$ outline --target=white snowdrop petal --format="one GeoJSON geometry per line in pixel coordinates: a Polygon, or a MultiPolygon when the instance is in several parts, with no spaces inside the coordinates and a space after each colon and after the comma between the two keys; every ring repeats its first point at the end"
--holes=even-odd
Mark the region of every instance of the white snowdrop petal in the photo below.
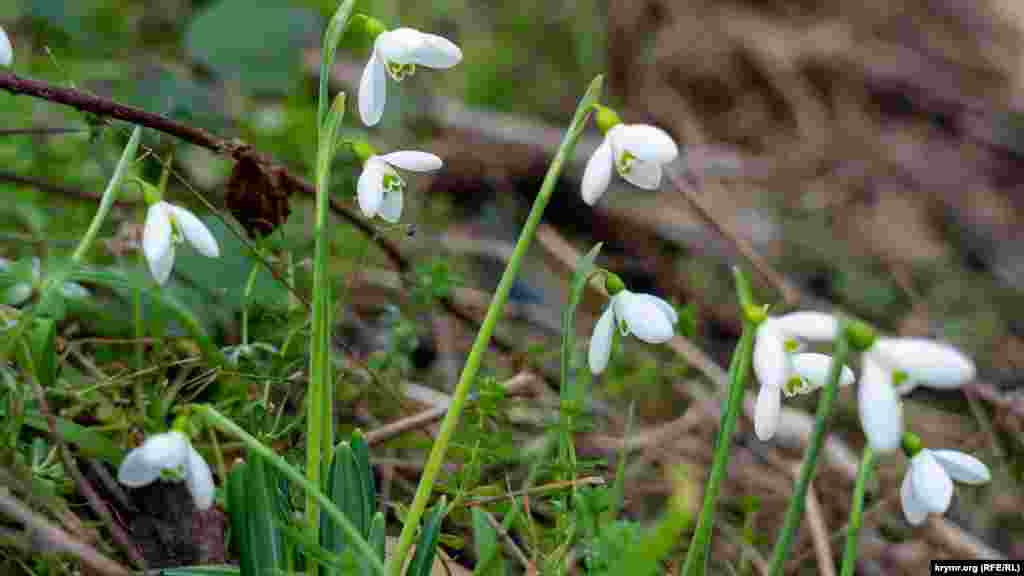
{"type": "Polygon", "coordinates": [[[211,471],[207,463],[193,447],[188,445],[188,459],[185,478],[186,486],[190,493],[197,508],[201,510],[208,510],[213,504],[215,488],[211,471]]]}
{"type": "Polygon", "coordinates": [[[878,452],[892,452],[900,446],[903,428],[901,407],[895,391],[891,383],[891,375],[880,366],[869,354],[864,354],[862,362],[862,371],[858,394],[858,409],[863,430],[871,447],[878,452]]]}
{"type": "Polygon", "coordinates": [[[621,149],[627,150],[639,159],[648,162],[663,164],[671,162],[678,156],[678,147],[669,134],[660,128],[645,124],[623,125],[622,129],[616,132],[616,145],[621,149]]]}
{"type": "Polygon", "coordinates": [[[614,331],[614,313],[610,303],[605,309],[595,326],[590,342],[588,352],[588,363],[592,373],[596,375],[602,373],[607,366],[610,356],[614,331]]]}
{"type": "Polygon", "coordinates": [[[185,239],[199,252],[205,256],[215,258],[219,256],[219,246],[214,236],[202,221],[190,211],[179,206],[169,205],[169,210],[173,213],[175,220],[185,239]]]}
{"type": "Polygon", "coordinates": [[[650,162],[637,159],[633,161],[627,172],[620,172],[621,176],[630,183],[642,189],[649,190],[656,190],[660,185],[662,174],[662,169],[661,165],[654,162],[650,162]]]}
{"type": "Polygon", "coordinates": [[[664,343],[673,337],[673,326],[665,315],[654,297],[648,294],[635,294],[624,291],[620,295],[621,305],[620,309],[622,318],[626,323],[631,333],[639,339],[648,343],[664,343]]]}
{"type": "Polygon", "coordinates": [[[609,139],[605,138],[589,159],[585,168],[581,186],[581,191],[584,202],[588,205],[593,205],[604,193],[608,187],[613,169],[613,152],[609,139]]]}
{"type": "Polygon", "coordinates": [[[911,459],[909,474],[915,498],[921,503],[927,511],[942,514],[947,510],[951,501],[953,490],[952,480],[928,449],[924,449],[911,459]]]}
{"type": "Polygon", "coordinates": [[[760,440],[765,441],[770,440],[774,435],[779,422],[781,406],[781,389],[763,385],[761,385],[755,406],[755,412],[754,421],[755,433],[760,440]]]}
{"type": "Polygon", "coordinates": [[[406,27],[403,27],[381,33],[375,41],[375,50],[383,61],[398,64],[415,64],[414,55],[423,49],[426,42],[425,34],[417,30],[406,27]]]}
{"type": "Polygon", "coordinates": [[[920,338],[883,338],[877,340],[871,349],[893,368],[904,371],[910,379],[934,388],[956,388],[974,379],[976,372],[974,363],[966,356],[953,347],[936,341],[920,338]]]}
{"type": "Polygon", "coordinates": [[[426,172],[438,170],[443,166],[442,160],[437,156],[430,153],[419,151],[396,151],[384,155],[378,156],[379,159],[393,166],[406,170],[417,172],[426,172]]]}
{"type": "Polygon", "coordinates": [[[666,301],[658,297],[650,296],[653,300],[653,302],[667,318],[672,325],[678,324],[678,315],[672,305],[666,301]]]}
{"type": "Polygon", "coordinates": [[[149,206],[144,225],[142,243],[143,252],[152,273],[158,283],[163,284],[169,275],[173,262],[172,227],[168,207],[170,206],[165,202],[158,202],[149,206]]]}
{"type": "Polygon", "coordinates": [[[11,66],[13,59],[13,48],[8,36],[2,27],[0,27],[0,66],[8,67],[11,66]]]}
{"type": "Polygon", "coordinates": [[[357,199],[361,210],[366,218],[372,218],[377,214],[383,199],[383,173],[377,163],[376,157],[372,157],[366,161],[357,183],[357,199]]]}
{"type": "Polygon", "coordinates": [[[915,497],[914,491],[912,485],[909,471],[905,474],[901,484],[900,493],[902,507],[905,517],[909,524],[916,526],[923,524],[927,517],[928,511],[924,505],[915,497]]]}
{"type": "Polygon", "coordinates": [[[88,299],[91,295],[90,291],[82,285],[75,282],[64,282],[61,287],[61,292],[64,297],[70,299],[88,299]]]}
{"type": "MultiPolygon", "coordinates": [[[[803,379],[807,381],[815,388],[824,387],[827,383],[832,360],[831,356],[818,353],[799,353],[791,356],[792,367],[795,373],[803,379]]],[[[848,386],[854,382],[855,378],[853,371],[849,367],[844,365],[840,371],[839,386],[848,386]]]]}
{"type": "Polygon", "coordinates": [[[780,316],[774,319],[781,331],[788,336],[813,342],[827,342],[835,340],[838,332],[838,322],[833,315],[812,311],[799,311],[780,316]]]}
{"type": "Polygon", "coordinates": [[[379,122],[382,116],[386,101],[386,82],[387,73],[383,62],[375,49],[362,73],[359,87],[358,102],[359,111],[362,122],[368,126],[374,126],[379,122]]]}
{"type": "Polygon", "coordinates": [[[978,459],[968,454],[953,450],[932,450],[931,454],[953,480],[969,484],[983,484],[991,481],[991,474],[988,467],[978,459]]]}
{"type": "Polygon", "coordinates": [[[394,224],[399,223],[403,207],[403,194],[399,191],[385,191],[383,198],[378,210],[378,215],[387,222],[394,224]]]}
{"type": "Polygon", "coordinates": [[[759,325],[755,334],[755,340],[753,354],[753,365],[755,373],[762,387],[766,386],[777,390],[781,389],[789,377],[790,361],[786,351],[784,337],[780,330],[775,325],[773,319],[767,319],[759,325]]]}
{"type": "Polygon", "coordinates": [[[453,67],[462,60],[462,51],[456,44],[441,36],[423,33],[421,37],[421,41],[409,54],[410,61],[415,64],[436,69],[445,69],[453,67]]]}
{"type": "Polygon", "coordinates": [[[141,452],[142,448],[138,447],[130,451],[122,461],[118,470],[118,482],[129,487],[138,487],[150,484],[159,477],[161,468],[148,461],[141,452]]]}

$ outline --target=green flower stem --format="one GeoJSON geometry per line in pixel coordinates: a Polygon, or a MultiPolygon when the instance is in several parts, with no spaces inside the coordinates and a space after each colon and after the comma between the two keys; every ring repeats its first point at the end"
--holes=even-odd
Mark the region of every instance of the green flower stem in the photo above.
{"type": "Polygon", "coordinates": [[[855,570],[859,540],[859,534],[862,524],[865,492],[867,483],[870,479],[874,465],[875,455],[869,446],[865,445],[859,467],[855,485],[846,537],[846,542],[841,571],[841,576],[853,576],[855,570]]]}
{"type": "MultiPolygon", "coordinates": [[[[735,432],[738,416],[741,409],[747,380],[752,362],[752,352],[755,327],[749,320],[745,320],[741,337],[733,356],[729,370],[730,384],[726,409],[722,416],[710,474],[697,526],[691,541],[681,573],[687,576],[704,574],[710,545],[720,487],[727,473],[732,444],[731,440],[735,432]]],[[[744,285],[740,278],[745,279],[738,268],[735,272],[738,286],[744,285]]]]}
{"type": "Polygon", "coordinates": [[[818,404],[815,423],[809,445],[802,463],[799,476],[787,509],[781,534],[776,541],[770,565],[769,576],[779,576],[783,573],[785,561],[794,535],[803,516],[807,492],[815,471],[818,455],[824,443],[842,369],[845,364],[850,351],[850,343],[847,329],[849,322],[845,318],[840,321],[839,336],[830,368],[828,383],[822,391],[818,404]]]}
{"type": "Polygon", "coordinates": [[[142,127],[136,126],[132,133],[112,176],[101,198],[99,206],[85,234],[78,244],[67,266],[50,275],[40,290],[39,303],[21,315],[17,324],[10,333],[0,349],[0,362],[6,361],[15,346],[40,309],[42,304],[47,302],[52,296],[53,291],[61,287],[73,269],[79,265],[94,242],[117,196],[124,175],[135,158],[141,135],[142,127]]]}
{"type": "Polygon", "coordinates": [[[399,576],[442,465],[449,442],[457,426],[471,387],[475,379],[510,290],[567,158],[571,155],[589,116],[592,102],[598,97],[601,89],[602,77],[598,76],[591,83],[581,102],[546,175],[509,261],[490,304],[486,315],[471,349],[452,398],[450,407],[443,421],[425,466],[411,506],[408,512],[395,550],[388,563],[388,574],[399,576]]]}
{"type": "Polygon", "coordinates": [[[267,447],[236,424],[213,408],[207,405],[197,405],[192,408],[209,424],[230,435],[237,437],[248,449],[262,457],[271,465],[276,468],[291,481],[299,485],[311,498],[316,500],[328,516],[332,518],[344,532],[348,541],[376,572],[379,576],[384,574],[384,566],[373,549],[349,520],[318,487],[307,479],[297,470],[271,449],[267,447]]]}
{"type": "MultiPolygon", "coordinates": [[[[345,93],[339,93],[319,130],[316,172],[316,209],[314,231],[316,240],[314,262],[312,327],[310,353],[310,379],[307,394],[306,476],[312,485],[320,487],[324,452],[330,452],[334,445],[333,412],[333,369],[330,358],[331,318],[334,304],[328,272],[329,244],[328,229],[330,164],[334,153],[336,135],[344,114],[346,98],[345,93]]],[[[318,500],[311,495],[307,499],[306,517],[308,535],[312,542],[318,541],[320,522],[318,500]]]]}

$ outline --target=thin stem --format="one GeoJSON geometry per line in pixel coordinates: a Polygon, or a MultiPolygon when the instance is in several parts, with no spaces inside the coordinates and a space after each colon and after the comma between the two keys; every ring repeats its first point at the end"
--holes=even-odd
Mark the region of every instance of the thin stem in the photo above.
{"type": "Polygon", "coordinates": [[[577,109],[576,114],[566,133],[558,152],[553,159],[491,302],[486,315],[471,349],[453,395],[449,410],[443,421],[427,461],[412,503],[406,517],[397,547],[389,560],[388,573],[394,576],[400,575],[414,536],[433,490],[437,475],[441,468],[449,442],[457,426],[471,387],[474,382],[498,320],[508,298],[509,292],[566,161],[575,147],[590,112],[590,104],[597,98],[601,88],[602,77],[598,76],[591,84],[577,109]]]}
{"type": "MultiPolygon", "coordinates": [[[[730,368],[730,382],[727,406],[722,418],[717,437],[711,470],[697,527],[691,540],[681,574],[688,576],[704,574],[721,484],[727,474],[733,438],[741,409],[746,383],[752,360],[753,339],[756,328],[749,320],[745,320],[741,337],[733,356],[730,368]]],[[[742,276],[742,272],[736,271],[737,276],[742,276]]]]}
{"type": "Polygon", "coordinates": [[[859,466],[852,501],[843,560],[841,568],[841,576],[853,576],[855,570],[859,540],[859,533],[862,526],[866,485],[870,479],[874,464],[875,456],[869,445],[865,445],[859,466]]]}
{"type": "Polygon", "coordinates": [[[345,534],[348,541],[379,575],[384,574],[384,566],[373,549],[351,522],[317,486],[309,481],[297,470],[271,449],[267,447],[236,424],[213,408],[208,405],[196,405],[193,409],[210,424],[224,432],[240,439],[248,449],[262,457],[290,480],[299,485],[311,498],[315,499],[327,514],[335,521],[345,534]]]}
{"type": "Polygon", "coordinates": [[[258,264],[254,264],[246,283],[243,298],[241,326],[241,343],[243,347],[248,346],[249,342],[249,321],[249,307],[257,273],[260,269],[258,264]]]}
{"type": "MultiPolygon", "coordinates": [[[[135,336],[135,353],[136,371],[142,371],[145,367],[145,327],[143,318],[142,289],[139,285],[133,288],[133,313],[135,336]]],[[[142,377],[135,377],[133,381],[133,389],[137,410],[146,419],[146,409],[144,383],[142,377]]],[[[138,257],[142,266],[146,266],[144,256],[140,250],[138,257]]]]}
{"type": "MultiPolygon", "coordinates": [[[[310,362],[310,378],[307,397],[306,477],[315,486],[320,486],[323,453],[332,449],[334,436],[333,423],[333,371],[330,361],[331,314],[334,301],[331,295],[331,286],[328,274],[329,242],[327,223],[329,211],[329,185],[330,167],[337,131],[344,114],[346,97],[344,93],[339,93],[323,124],[319,127],[316,172],[316,207],[314,231],[316,239],[314,262],[313,306],[310,362]]],[[[317,500],[310,495],[307,501],[306,515],[308,536],[313,541],[318,541],[320,522],[317,500]]]]}
{"type": "Polygon", "coordinates": [[[815,423],[809,445],[802,463],[799,476],[784,519],[782,532],[776,541],[770,565],[769,576],[781,576],[791,543],[802,518],[808,489],[815,471],[818,455],[824,443],[842,369],[850,352],[850,344],[847,334],[848,321],[844,318],[840,321],[839,336],[830,368],[828,383],[822,391],[818,404],[815,423]]]}

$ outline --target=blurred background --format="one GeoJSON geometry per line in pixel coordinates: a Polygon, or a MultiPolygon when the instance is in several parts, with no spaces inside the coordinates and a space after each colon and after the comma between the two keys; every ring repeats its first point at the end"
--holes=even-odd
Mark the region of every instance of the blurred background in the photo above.
{"type": "MultiPolygon", "coordinates": [[[[961,1],[718,0],[567,0],[356,2],[390,27],[409,26],[448,37],[462,48],[465,59],[451,71],[422,70],[399,86],[390,82],[384,120],[368,131],[357,120],[354,91],[371,47],[362,38],[345,38],[330,85],[351,95],[345,137],[368,140],[380,150],[421,149],[442,156],[446,167],[433,175],[410,174],[402,227],[378,227],[371,236],[337,219],[335,267],[344,304],[338,315],[338,348],[395,382],[416,385],[400,393],[421,403],[445,402],[476,329],[430,299],[444,297],[479,319],[566,125],[591,77],[606,73],[606,100],[628,123],[655,123],[675,136],[683,153],[659,191],[646,192],[616,181],[594,209],[578,196],[582,169],[601,136],[590,126],[545,215],[546,228],[517,286],[500,335],[508,345],[491,363],[496,376],[556,365],[559,320],[576,255],[604,241],[600,264],[622,275],[631,290],[658,294],[688,311],[685,333],[720,366],[726,366],[741,327],[729,272],[735,263],[752,271],[759,297],[779,310],[803,307],[845,310],[892,334],[926,336],[951,342],[976,359],[980,378],[962,391],[916,391],[905,399],[909,423],[929,447],[970,451],[991,466],[994,482],[980,488],[958,488],[946,523],[913,530],[902,519],[897,490],[907,462],[901,454],[882,458],[862,544],[863,574],[920,574],[930,557],[962,557],[982,549],[1024,558],[1024,123],[1024,4],[1015,0],[961,1]],[[737,242],[764,258],[760,274],[739,252],[737,242]],[[380,243],[400,252],[405,265],[397,265],[380,243]]],[[[9,0],[0,5],[0,22],[15,45],[14,73],[85,90],[250,144],[308,180],[313,165],[320,34],[337,2],[325,0],[247,1],[9,0]]],[[[98,137],[81,113],[50,102],[0,92],[0,128],[83,128],[72,134],[0,135],[0,255],[11,261],[66,255],[84,231],[129,130],[117,124],[98,137]]],[[[654,518],[669,491],[666,470],[682,464],[695,480],[705,478],[718,417],[713,388],[692,357],[628,342],[592,389],[596,418],[580,449],[595,458],[615,455],[625,407],[634,402],[640,437],[627,479],[628,514],[639,520],[654,518]]],[[[768,550],[785,505],[800,446],[757,442],[749,422],[742,423],[725,498],[718,557],[768,550]]],[[[209,216],[226,256],[213,262],[184,250],[169,289],[200,315],[221,346],[239,343],[243,287],[253,263],[223,219],[209,216]]],[[[169,199],[201,210],[195,191],[224,211],[232,161],[149,130],[145,145],[175,159],[169,199]]],[[[143,274],[134,246],[144,210],[137,190],[126,188],[97,260],[143,274]]],[[[97,290],[94,302],[75,312],[65,338],[131,334],[131,316],[116,295],[97,290]]],[[[822,467],[816,485],[822,521],[837,551],[853,485],[847,468],[822,467]]],[[[296,253],[303,290],[312,251],[310,198],[293,192],[290,217],[272,246],[296,253]]],[[[342,425],[372,428],[405,412],[354,383],[339,396],[342,425]]],[[[254,338],[273,342],[288,293],[262,272],[254,290],[254,338]]],[[[851,455],[862,447],[853,390],[841,392],[835,434],[851,455]]],[[[334,198],[355,212],[353,160],[342,154],[335,171],[334,198]]],[[[820,571],[807,528],[791,554],[793,573],[820,571]]],[[[125,419],[118,399],[90,396],[87,410],[98,421],[125,419]]],[[[604,301],[591,293],[580,312],[579,335],[584,343],[604,301]]],[[[100,366],[119,357],[110,347],[83,344],[82,351],[100,366]]],[[[816,396],[789,404],[811,414],[816,396]]],[[[518,432],[528,438],[529,416],[520,416],[518,432]]],[[[89,372],[69,360],[70,375],[89,372]]],[[[142,171],[155,182],[159,165],[142,171]]]]}

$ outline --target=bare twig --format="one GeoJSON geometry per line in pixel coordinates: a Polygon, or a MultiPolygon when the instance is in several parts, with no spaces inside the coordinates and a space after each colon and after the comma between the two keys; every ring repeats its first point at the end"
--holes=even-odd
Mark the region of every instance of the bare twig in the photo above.
{"type": "MultiPolygon", "coordinates": [[[[817,560],[817,573],[823,576],[835,576],[835,564],[830,545],[828,530],[820,504],[812,485],[808,489],[806,497],[805,517],[811,537],[817,560]]],[[[800,469],[794,468],[793,472],[794,478],[798,477],[800,469]]]]}
{"type": "MultiPolygon", "coordinates": [[[[430,409],[415,415],[404,418],[367,433],[365,438],[367,443],[371,445],[382,442],[406,432],[431,424],[441,419],[448,412],[448,406],[430,409]]],[[[539,376],[524,371],[503,383],[506,394],[515,395],[528,392],[531,387],[536,385],[539,380],[539,376]]]]}

